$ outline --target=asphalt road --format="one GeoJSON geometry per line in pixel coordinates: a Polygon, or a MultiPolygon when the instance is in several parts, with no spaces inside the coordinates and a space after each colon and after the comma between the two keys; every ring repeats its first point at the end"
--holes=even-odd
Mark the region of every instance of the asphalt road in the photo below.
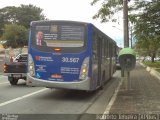
{"type": "Polygon", "coordinates": [[[103,114],[113,94],[119,83],[120,79],[118,79],[121,73],[117,72],[113,78],[109,81],[106,84],[103,90],[99,90],[92,92],[81,91],[71,90],[65,90],[51,89],[39,87],[29,87],[25,85],[25,81],[21,80],[20,79],[18,85],[14,86],[11,86],[7,80],[7,77],[1,75],[0,78],[0,112],[1,114],[0,119],[2,118],[5,120],[4,118],[12,118],[12,117],[16,120],[81,120],[96,119],[98,113],[99,114],[103,114]]]}

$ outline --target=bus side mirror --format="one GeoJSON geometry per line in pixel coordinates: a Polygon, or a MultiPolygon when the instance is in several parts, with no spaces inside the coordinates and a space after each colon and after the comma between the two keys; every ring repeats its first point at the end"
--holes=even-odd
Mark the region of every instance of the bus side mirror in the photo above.
{"type": "Polygon", "coordinates": [[[119,52],[119,56],[118,59],[119,57],[119,62],[122,69],[128,71],[130,71],[134,69],[135,68],[136,60],[136,54],[134,50],[130,48],[124,48],[119,52]]]}

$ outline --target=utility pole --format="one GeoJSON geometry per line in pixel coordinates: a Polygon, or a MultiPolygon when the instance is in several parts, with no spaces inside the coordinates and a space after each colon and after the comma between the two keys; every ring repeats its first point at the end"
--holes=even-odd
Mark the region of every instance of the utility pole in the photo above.
{"type": "MultiPolygon", "coordinates": [[[[124,48],[130,47],[129,46],[129,38],[128,23],[128,0],[123,0],[123,20],[124,34],[124,48]]],[[[121,76],[124,77],[126,85],[127,90],[130,90],[131,88],[130,73],[129,71],[123,70],[121,72],[121,76]]]]}
{"type": "Polygon", "coordinates": [[[128,0],[123,0],[123,20],[124,34],[124,48],[129,47],[129,38],[128,25],[128,0]]]}
{"type": "Polygon", "coordinates": [[[133,30],[131,29],[133,29],[131,25],[130,30],[131,33],[130,34],[131,46],[132,49],[133,43],[132,39],[133,33],[132,35],[133,30]]]}

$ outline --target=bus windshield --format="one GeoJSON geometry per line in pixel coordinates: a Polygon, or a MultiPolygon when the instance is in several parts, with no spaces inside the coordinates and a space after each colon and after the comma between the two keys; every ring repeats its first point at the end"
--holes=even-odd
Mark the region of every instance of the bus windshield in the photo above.
{"type": "Polygon", "coordinates": [[[84,46],[85,32],[85,27],[81,25],[71,24],[63,25],[62,23],[61,25],[55,24],[51,23],[53,24],[42,24],[38,25],[38,24],[34,26],[33,41],[36,45],[37,46],[57,47],[82,47],[84,46]]]}

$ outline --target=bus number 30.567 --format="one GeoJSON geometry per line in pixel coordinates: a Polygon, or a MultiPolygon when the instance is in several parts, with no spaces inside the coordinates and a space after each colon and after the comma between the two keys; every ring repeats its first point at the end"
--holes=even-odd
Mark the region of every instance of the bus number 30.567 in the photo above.
{"type": "Polygon", "coordinates": [[[69,62],[74,63],[78,63],[79,59],[80,58],[74,58],[62,57],[62,62],[67,62],[68,63],[69,62]]]}

